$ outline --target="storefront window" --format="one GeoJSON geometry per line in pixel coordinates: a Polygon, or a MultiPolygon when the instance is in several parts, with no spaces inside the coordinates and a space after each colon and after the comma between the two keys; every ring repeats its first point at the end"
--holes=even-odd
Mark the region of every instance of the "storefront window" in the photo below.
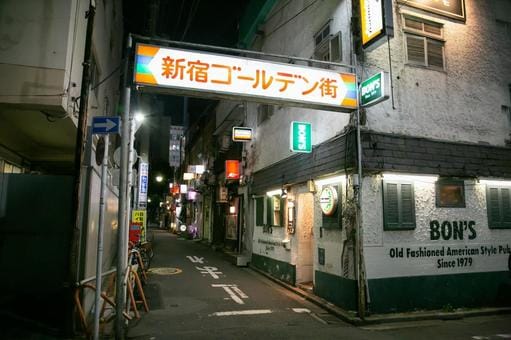
{"type": "Polygon", "coordinates": [[[439,207],[462,208],[465,208],[464,180],[458,180],[442,179],[436,182],[436,206],[439,207]]]}

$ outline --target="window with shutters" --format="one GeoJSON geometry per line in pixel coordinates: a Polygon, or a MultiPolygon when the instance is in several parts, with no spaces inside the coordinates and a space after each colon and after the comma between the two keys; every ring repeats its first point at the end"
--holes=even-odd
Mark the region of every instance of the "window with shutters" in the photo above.
{"type": "Polygon", "coordinates": [[[503,186],[487,185],[486,192],[487,206],[488,224],[489,228],[511,229],[511,186],[503,186]]]}
{"type": "Polygon", "coordinates": [[[414,188],[412,182],[391,181],[383,181],[383,199],[384,230],[403,230],[414,229],[416,225],[415,210],[414,188]]]}
{"type": "Polygon", "coordinates": [[[313,58],[319,60],[325,61],[338,62],[342,60],[342,46],[341,33],[340,31],[334,34],[332,34],[330,25],[331,21],[330,19],[314,36],[314,44],[315,48],[313,58]]]}
{"type": "Polygon", "coordinates": [[[443,25],[438,23],[414,17],[404,16],[403,22],[407,60],[408,64],[424,66],[430,68],[443,70],[445,68],[444,61],[444,48],[445,42],[443,38],[443,25]]]}
{"type": "Polygon", "coordinates": [[[265,196],[259,196],[254,199],[255,205],[255,225],[260,227],[264,226],[265,222],[265,196]]]}
{"type": "Polygon", "coordinates": [[[272,196],[259,196],[254,198],[255,204],[255,220],[256,226],[260,227],[265,226],[278,227],[283,226],[284,212],[284,206],[285,200],[279,195],[272,196]]]}

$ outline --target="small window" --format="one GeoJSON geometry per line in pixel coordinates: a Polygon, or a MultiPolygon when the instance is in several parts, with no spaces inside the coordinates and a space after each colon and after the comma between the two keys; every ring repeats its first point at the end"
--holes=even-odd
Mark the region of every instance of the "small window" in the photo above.
{"type": "Polygon", "coordinates": [[[464,208],[466,207],[465,203],[464,180],[458,180],[442,179],[436,182],[436,206],[440,208],[464,208]]]}
{"type": "Polygon", "coordinates": [[[279,227],[283,226],[284,208],[284,204],[283,200],[280,195],[275,195],[270,197],[267,197],[266,202],[266,224],[273,227],[279,227]]]}
{"type": "Polygon", "coordinates": [[[413,183],[409,182],[383,181],[383,190],[384,230],[403,230],[414,229],[416,225],[415,210],[414,188],[413,183]]]}
{"type": "Polygon", "coordinates": [[[337,32],[336,34],[331,34],[330,22],[329,20],[314,36],[314,42],[315,48],[313,58],[319,60],[326,61],[337,62],[342,60],[342,51],[341,32],[337,32]]]}
{"type": "Polygon", "coordinates": [[[488,222],[489,228],[502,229],[511,229],[511,186],[503,186],[487,185],[486,192],[488,222]]]}
{"type": "Polygon", "coordinates": [[[437,69],[444,69],[444,47],[445,43],[443,39],[443,26],[437,23],[426,21],[422,19],[409,17],[404,17],[404,28],[407,59],[408,64],[419,65],[437,69]]]}

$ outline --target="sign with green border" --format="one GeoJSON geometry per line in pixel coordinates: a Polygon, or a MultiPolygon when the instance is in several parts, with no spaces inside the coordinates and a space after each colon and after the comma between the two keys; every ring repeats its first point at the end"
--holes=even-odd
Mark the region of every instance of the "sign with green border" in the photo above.
{"type": "Polygon", "coordinates": [[[381,72],[376,74],[364,81],[360,85],[360,103],[361,107],[369,107],[374,105],[389,98],[389,92],[388,87],[389,85],[388,74],[384,72],[381,72]]]}
{"type": "Polygon", "coordinates": [[[290,149],[292,152],[305,153],[310,153],[312,150],[312,134],[311,123],[305,122],[301,122],[293,121],[291,122],[290,137],[290,149]]]}

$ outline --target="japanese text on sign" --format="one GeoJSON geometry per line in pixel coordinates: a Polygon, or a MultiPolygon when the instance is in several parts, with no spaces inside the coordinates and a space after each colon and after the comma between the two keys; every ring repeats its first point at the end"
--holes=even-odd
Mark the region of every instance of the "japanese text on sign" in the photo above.
{"type": "Polygon", "coordinates": [[[206,53],[200,53],[175,49],[162,48],[139,44],[137,48],[137,54],[135,80],[138,84],[176,88],[207,92],[230,94],[277,101],[284,101],[298,103],[303,105],[335,107],[339,110],[349,111],[355,109],[357,105],[357,94],[356,79],[354,74],[290,65],[265,62],[244,58],[229,57],[206,53]]]}

